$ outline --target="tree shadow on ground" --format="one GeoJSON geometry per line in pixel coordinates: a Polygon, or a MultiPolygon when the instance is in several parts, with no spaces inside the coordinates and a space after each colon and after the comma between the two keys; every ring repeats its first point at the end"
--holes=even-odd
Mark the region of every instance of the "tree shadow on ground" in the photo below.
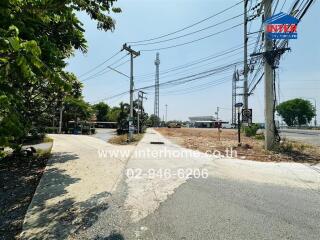
{"type": "Polygon", "coordinates": [[[115,233],[112,233],[108,236],[107,237],[103,237],[99,236],[94,239],[95,240],[125,240],[124,236],[122,234],[114,232],[115,233]]]}
{"type": "Polygon", "coordinates": [[[67,187],[80,181],[81,179],[72,177],[63,170],[54,167],[54,163],[63,163],[77,159],[76,155],[65,153],[59,153],[54,156],[55,159],[48,164],[49,167],[41,180],[37,191],[29,207],[25,220],[21,239],[65,239],[75,237],[81,231],[91,226],[97,221],[99,213],[108,209],[107,197],[111,194],[106,191],[95,195],[82,202],[77,202],[74,198],[66,196],[68,195],[67,187]]]}
{"type": "Polygon", "coordinates": [[[48,158],[44,156],[32,158],[23,157],[19,158],[11,155],[0,160],[0,239],[14,239],[21,232],[23,220],[33,195],[40,180],[47,162],[48,158]]]}

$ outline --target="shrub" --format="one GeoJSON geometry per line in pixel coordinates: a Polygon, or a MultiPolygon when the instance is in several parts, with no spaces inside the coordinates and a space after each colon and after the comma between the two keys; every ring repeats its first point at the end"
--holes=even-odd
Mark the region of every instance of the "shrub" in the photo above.
{"type": "Polygon", "coordinates": [[[282,153],[292,153],[294,147],[292,143],[290,142],[284,141],[278,146],[278,150],[277,148],[276,150],[282,153]]]}
{"type": "Polygon", "coordinates": [[[257,134],[254,138],[258,140],[264,140],[265,138],[264,134],[257,134]]]}
{"type": "Polygon", "coordinates": [[[252,124],[243,128],[245,135],[245,136],[249,137],[256,136],[257,131],[259,128],[258,124],[252,124]]]}

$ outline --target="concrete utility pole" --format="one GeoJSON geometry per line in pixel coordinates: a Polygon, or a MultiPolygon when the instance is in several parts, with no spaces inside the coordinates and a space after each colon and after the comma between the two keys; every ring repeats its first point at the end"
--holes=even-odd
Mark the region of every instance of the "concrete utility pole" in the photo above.
{"type": "Polygon", "coordinates": [[[219,118],[219,107],[217,107],[217,110],[215,114],[216,114],[216,119],[218,122],[219,118]]]}
{"type": "Polygon", "coordinates": [[[139,134],[141,130],[140,127],[140,110],[141,112],[142,117],[144,112],[143,109],[143,99],[146,99],[146,97],[144,97],[144,93],[145,95],[146,93],[142,91],[139,91],[138,94],[138,114],[137,129],[139,134]]]}
{"type": "Polygon", "coordinates": [[[167,122],[167,110],[168,106],[169,105],[165,104],[165,122],[167,122]]]}
{"type": "Polygon", "coordinates": [[[248,55],[248,49],[247,24],[248,24],[247,11],[248,0],[245,0],[244,3],[244,65],[243,70],[244,78],[243,99],[244,109],[248,109],[248,95],[249,97],[248,90],[248,61],[247,63],[248,55]]]}
{"type": "Polygon", "coordinates": [[[130,74],[130,108],[129,127],[129,141],[131,141],[133,136],[133,130],[134,132],[133,125],[133,95],[134,91],[133,70],[133,58],[139,56],[141,52],[137,52],[132,49],[131,46],[127,46],[127,44],[124,44],[122,50],[125,50],[129,52],[130,54],[131,61],[130,74]]]}
{"type": "Polygon", "coordinates": [[[235,69],[232,80],[232,121],[231,121],[233,126],[236,126],[237,122],[237,115],[235,106],[237,98],[236,84],[237,78],[237,74],[236,69],[235,69]]]}
{"type": "MultiPolygon", "coordinates": [[[[264,73],[265,95],[265,149],[270,150],[274,147],[275,141],[275,135],[274,114],[274,92],[273,83],[274,79],[273,72],[273,67],[269,61],[265,61],[264,66],[264,73]]],[[[272,0],[264,0],[264,19],[267,19],[271,17],[272,5],[272,0]]],[[[273,43],[271,39],[268,39],[265,28],[265,53],[273,52],[273,43]]]]}
{"type": "Polygon", "coordinates": [[[317,126],[317,106],[316,101],[314,98],[315,104],[315,115],[314,124],[316,128],[317,126]]]}
{"type": "Polygon", "coordinates": [[[62,119],[63,111],[64,107],[62,105],[60,108],[60,113],[59,126],[58,133],[61,134],[62,132],[62,119]]]}
{"type": "Polygon", "coordinates": [[[140,131],[140,98],[138,95],[138,105],[137,120],[137,132],[139,135],[140,131]]]}
{"type": "Polygon", "coordinates": [[[315,98],[309,97],[311,98],[307,98],[305,99],[309,99],[314,101],[314,105],[316,112],[315,110],[314,124],[316,128],[317,124],[317,103],[315,98]]]}
{"type": "Polygon", "coordinates": [[[156,66],[155,83],[155,91],[154,114],[156,116],[159,118],[159,67],[160,63],[159,54],[158,52],[156,55],[155,66],[156,66]]]}

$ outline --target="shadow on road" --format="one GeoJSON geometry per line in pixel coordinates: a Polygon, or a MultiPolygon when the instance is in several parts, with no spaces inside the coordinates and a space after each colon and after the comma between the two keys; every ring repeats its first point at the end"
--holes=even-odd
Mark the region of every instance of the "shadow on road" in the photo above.
{"type": "Polygon", "coordinates": [[[94,239],[95,240],[125,240],[124,236],[122,234],[118,233],[111,233],[109,236],[105,237],[103,237],[99,236],[94,239]]]}
{"type": "MultiPolygon", "coordinates": [[[[106,191],[95,195],[83,202],[76,202],[74,198],[68,196],[67,187],[80,181],[82,179],[72,177],[64,172],[66,171],[54,167],[52,168],[49,167],[40,182],[36,193],[28,210],[23,228],[22,239],[30,239],[30,237],[37,239],[66,239],[69,237],[75,236],[78,232],[91,226],[97,221],[99,213],[109,208],[106,200],[110,193],[106,191]]],[[[48,166],[58,163],[65,163],[77,159],[77,155],[62,152],[54,155],[48,166]]]]}

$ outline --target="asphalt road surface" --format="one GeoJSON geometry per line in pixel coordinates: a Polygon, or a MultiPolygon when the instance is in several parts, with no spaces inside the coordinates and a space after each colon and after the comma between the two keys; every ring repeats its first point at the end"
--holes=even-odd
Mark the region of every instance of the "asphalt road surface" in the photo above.
{"type": "Polygon", "coordinates": [[[99,128],[96,128],[96,133],[92,136],[99,139],[100,139],[104,141],[108,141],[111,138],[116,135],[116,129],[99,128]]]}
{"type": "Polygon", "coordinates": [[[161,240],[216,239],[319,239],[320,233],[320,166],[295,163],[282,163],[258,162],[227,158],[214,158],[205,154],[185,149],[172,143],[150,128],[137,146],[117,147],[95,138],[87,136],[55,136],[54,152],[59,153],[58,157],[52,159],[37,190],[25,222],[25,236],[34,236],[25,239],[49,239],[138,240],[157,239],[161,240]],[[101,158],[96,155],[99,149],[114,150],[130,154],[101,158]],[[194,172],[190,178],[185,174],[189,168],[194,172]],[[195,173],[199,169],[208,173],[200,176],[195,173]],[[76,156],[71,158],[62,157],[66,152],[68,156],[76,156]],[[166,176],[158,171],[166,170],[166,176]],[[152,142],[161,142],[164,144],[152,144],[152,142]]]}
{"type": "Polygon", "coordinates": [[[281,137],[285,137],[286,138],[303,142],[310,144],[317,145],[315,146],[320,146],[320,131],[318,130],[310,130],[292,129],[281,129],[280,132],[281,137]]]}
{"type": "MultiPolygon", "coordinates": [[[[127,169],[140,169],[144,172],[148,169],[156,169],[167,168],[174,172],[180,169],[190,168],[195,169],[201,168],[209,170],[209,178],[194,178],[188,179],[173,177],[167,179],[142,175],[138,178],[125,177],[110,199],[110,208],[101,214],[93,226],[82,233],[77,237],[88,239],[157,239],[161,240],[194,239],[318,239],[320,235],[319,225],[320,221],[320,169],[317,167],[313,169],[303,164],[280,163],[262,163],[250,161],[220,159],[213,161],[202,155],[196,158],[183,156],[177,156],[173,158],[159,157],[137,157],[133,155],[127,165],[127,169]]],[[[180,147],[176,146],[152,131],[147,133],[135,150],[136,152],[147,148],[160,150],[165,148],[167,152],[182,151],[180,147]],[[150,145],[151,141],[164,141],[163,145],[150,145]]]]}

